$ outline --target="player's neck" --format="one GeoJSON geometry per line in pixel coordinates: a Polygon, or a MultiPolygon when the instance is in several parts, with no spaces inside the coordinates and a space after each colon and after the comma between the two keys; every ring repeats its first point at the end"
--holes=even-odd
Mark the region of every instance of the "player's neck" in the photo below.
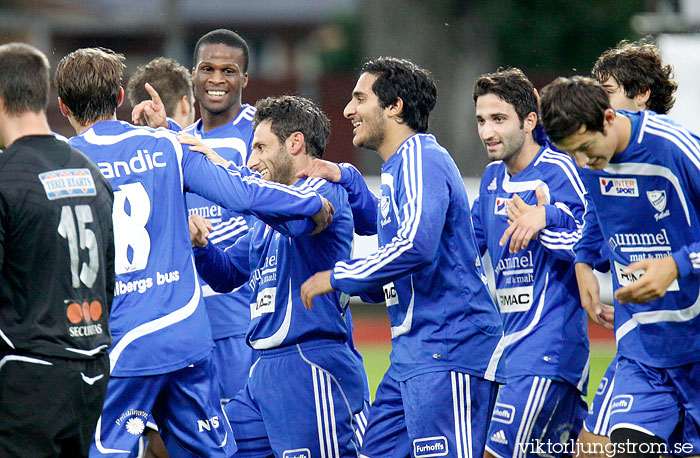
{"type": "Polygon", "coordinates": [[[407,139],[417,132],[406,125],[393,120],[388,120],[386,126],[384,139],[379,147],[377,148],[377,152],[385,163],[399,148],[407,139]]]}
{"type": "Polygon", "coordinates": [[[2,113],[2,116],[5,118],[0,128],[0,136],[4,139],[5,147],[8,147],[18,139],[22,137],[33,135],[51,135],[51,131],[44,110],[38,113],[32,112],[26,112],[18,116],[13,116],[2,113]]]}
{"type": "Polygon", "coordinates": [[[629,144],[631,139],[631,133],[632,125],[630,119],[618,112],[613,123],[612,128],[617,138],[615,152],[615,154],[619,153],[625,150],[629,144]]]}
{"type": "Polygon", "coordinates": [[[514,176],[522,171],[530,164],[537,154],[540,148],[540,145],[536,143],[531,134],[527,134],[523,145],[520,152],[503,161],[511,177],[514,176]]]}
{"type": "Polygon", "coordinates": [[[230,109],[220,113],[213,113],[205,110],[201,110],[202,129],[206,132],[224,125],[233,122],[242,110],[242,103],[239,101],[234,104],[230,109]]]}
{"type": "Polygon", "coordinates": [[[92,127],[98,123],[102,121],[116,121],[117,119],[116,112],[112,116],[106,117],[93,122],[89,122],[85,124],[80,124],[77,120],[74,115],[68,116],[69,121],[72,126],[76,132],[77,136],[81,134],[92,127]]]}

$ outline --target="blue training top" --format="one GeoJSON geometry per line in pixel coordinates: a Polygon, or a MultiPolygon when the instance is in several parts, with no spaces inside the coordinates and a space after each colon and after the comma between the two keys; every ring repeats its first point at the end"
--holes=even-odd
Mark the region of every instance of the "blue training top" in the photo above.
{"type": "Polygon", "coordinates": [[[270,183],[255,177],[249,169],[239,168],[228,170],[212,164],[202,155],[183,147],[172,132],[164,129],[155,130],[118,121],[101,121],[68,142],[91,158],[113,187],[115,196],[113,212],[115,239],[115,261],[116,283],[110,323],[114,344],[110,350],[111,374],[117,376],[148,375],[170,372],[196,362],[211,351],[212,343],[210,324],[203,306],[191,249],[184,192],[190,190],[232,210],[239,211],[276,221],[282,218],[299,218],[308,224],[313,224],[304,217],[314,215],[321,207],[320,197],[311,189],[297,189],[270,183]]]}
{"type": "Polygon", "coordinates": [[[350,294],[373,293],[383,288],[391,324],[392,344],[391,363],[388,374],[397,380],[405,380],[413,376],[434,371],[453,370],[467,373],[493,380],[502,381],[500,358],[494,353],[503,334],[501,320],[488,288],[469,213],[469,203],[461,176],[449,153],[437,143],[433,135],[415,134],[407,139],[382,166],[380,200],[371,194],[356,168],[346,166],[342,168],[341,184],[346,187],[353,210],[358,233],[371,233],[370,223],[374,220],[374,232],[378,233],[379,251],[365,258],[337,262],[330,277],[333,288],[350,294]]]}
{"type": "Polygon", "coordinates": [[[615,290],[638,279],[642,271],[624,275],[623,270],[630,263],[647,258],[673,257],[678,267],[679,278],[673,282],[664,297],[646,303],[621,305],[615,300],[615,333],[619,354],[653,367],[672,367],[700,361],[700,340],[692,337],[700,332],[700,224],[700,139],[665,116],[649,112],[630,112],[620,110],[617,115],[628,117],[632,123],[631,138],[626,148],[613,156],[609,164],[601,171],[582,169],[581,176],[596,210],[586,212],[582,239],[576,247],[576,262],[593,264],[603,244],[607,244],[615,290]]]}

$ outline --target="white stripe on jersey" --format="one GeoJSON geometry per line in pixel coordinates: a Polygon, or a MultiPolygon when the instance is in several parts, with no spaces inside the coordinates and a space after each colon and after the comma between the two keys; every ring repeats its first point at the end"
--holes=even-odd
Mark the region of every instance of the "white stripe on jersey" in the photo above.
{"type": "Polygon", "coordinates": [[[244,217],[236,217],[214,226],[209,235],[209,241],[215,244],[219,243],[222,241],[227,240],[249,229],[244,217]]]}
{"type": "MultiPolygon", "coordinates": [[[[559,209],[563,211],[573,218],[574,220],[576,219],[571,211],[567,205],[561,202],[555,202],[554,205],[559,209]]],[[[577,226],[580,228],[581,224],[577,222],[577,226]]],[[[585,200],[581,202],[584,205],[585,200]]]]}
{"type": "Polygon", "coordinates": [[[404,320],[400,325],[391,327],[391,337],[392,339],[401,335],[405,334],[411,330],[414,306],[415,293],[414,289],[413,280],[413,274],[411,274],[411,296],[404,320]]]}
{"type": "Polygon", "coordinates": [[[288,289],[288,300],[284,317],[283,322],[278,330],[271,336],[253,341],[248,341],[252,348],[259,350],[274,348],[278,347],[284,340],[288,334],[291,323],[292,307],[292,288],[291,277],[290,277],[288,289]]]}
{"type": "Polygon", "coordinates": [[[280,190],[286,193],[303,199],[310,198],[314,198],[318,195],[313,189],[307,188],[297,188],[285,185],[264,180],[257,174],[254,175],[242,176],[238,168],[225,168],[219,165],[230,174],[236,176],[240,176],[243,182],[256,185],[260,187],[265,187],[280,190]]]}
{"type": "Polygon", "coordinates": [[[569,156],[562,153],[557,153],[547,148],[539,157],[535,163],[535,165],[540,162],[547,162],[558,166],[563,170],[577,194],[582,202],[584,201],[585,188],[579,177],[569,156]]]}
{"type": "Polygon", "coordinates": [[[15,349],[15,347],[13,343],[11,341],[4,333],[0,328],[0,336],[7,344],[7,345],[13,349],[15,349]]]}
{"type": "Polygon", "coordinates": [[[391,242],[382,247],[374,254],[366,258],[356,261],[354,268],[344,262],[338,262],[334,270],[335,279],[350,278],[366,278],[398,257],[403,253],[413,247],[413,239],[419,226],[422,209],[422,199],[423,195],[422,182],[422,147],[415,137],[411,137],[401,149],[404,183],[407,201],[403,206],[403,219],[396,235],[391,242]]]}
{"type": "Polygon", "coordinates": [[[574,244],[580,239],[581,235],[580,231],[568,232],[562,232],[554,231],[543,229],[541,232],[540,237],[550,242],[558,242],[574,244]]]}
{"type": "Polygon", "coordinates": [[[689,255],[690,260],[694,269],[700,269],[700,253],[692,252],[690,252],[689,255]]]}
{"type": "Polygon", "coordinates": [[[181,308],[159,318],[142,324],[127,332],[112,349],[109,354],[110,362],[110,374],[111,374],[121,354],[126,347],[134,341],[144,336],[155,332],[182,321],[191,316],[197,308],[200,302],[201,288],[192,255],[190,257],[194,274],[194,291],[190,300],[181,308]]]}
{"type": "Polygon", "coordinates": [[[517,181],[511,181],[507,169],[504,169],[504,177],[502,185],[503,191],[514,194],[529,191],[534,191],[539,188],[544,192],[546,199],[546,203],[551,203],[551,196],[549,186],[543,180],[517,181]]]}
{"type": "Polygon", "coordinates": [[[700,145],[694,137],[687,131],[671,124],[662,119],[647,115],[648,121],[645,127],[645,131],[653,135],[657,135],[666,138],[676,144],[700,170],[700,145]]]}
{"type": "Polygon", "coordinates": [[[657,310],[634,313],[629,320],[622,324],[615,332],[616,341],[618,342],[628,333],[638,326],[638,324],[648,324],[664,322],[681,322],[690,321],[696,318],[700,313],[700,293],[695,303],[685,309],[677,310],[657,310]]]}
{"type": "Polygon", "coordinates": [[[541,317],[544,306],[548,283],[549,273],[546,273],[545,280],[538,305],[534,316],[531,322],[523,329],[510,334],[504,335],[500,340],[490,359],[484,378],[488,380],[494,380],[497,367],[506,347],[518,341],[530,333],[538,323],[541,317]]]}
{"type": "Polygon", "coordinates": [[[155,130],[151,128],[143,126],[133,126],[130,124],[119,121],[117,121],[128,126],[129,130],[121,134],[115,135],[100,135],[96,134],[93,127],[87,130],[80,136],[87,142],[96,145],[106,146],[118,143],[128,138],[142,136],[163,138],[169,141],[173,147],[178,163],[178,167],[180,178],[180,188],[184,190],[182,163],[183,157],[183,149],[176,136],[172,131],[162,128],[155,130]]]}
{"type": "Polygon", "coordinates": [[[233,121],[233,125],[237,125],[242,119],[246,119],[251,122],[254,118],[255,111],[255,107],[250,105],[248,106],[244,106],[237,116],[233,121]]]}
{"type": "Polygon", "coordinates": [[[8,362],[13,361],[17,361],[35,364],[44,365],[50,365],[48,366],[54,365],[50,362],[39,359],[31,357],[16,355],[8,355],[0,359],[0,371],[4,365],[8,362]]]}
{"type": "Polygon", "coordinates": [[[306,178],[300,185],[299,187],[308,187],[316,191],[327,182],[325,179],[319,178],[306,178]]]}
{"type": "Polygon", "coordinates": [[[671,170],[665,167],[657,165],[642,163],[621,163],[617,164],[608,164],[602,171],[612,174],[634,175],[651,176],[659,176],[667,179],[674,186],[685,212],[688,225],[691,226],[687,201],[682,187],[680,181],[671,170]]]}
{"type": "Polygon", "coordinates": [[[241,155],[241,164],[239,165],[246,166],[248,155],[248,147],[245,141],[237,137],[227,137],[225,138],[202,138],[202,141],[208,146],[213,149],[234,149],[241,155]]]}
{"type": "Polygon", "coordinates": [[[91,350],[85,350],[73,348],[65,348],[65,350],[87,356],[93,356],[104,350],[108,349],[110,347],[109,346],[105,344],[97,347],[91,350]]]}

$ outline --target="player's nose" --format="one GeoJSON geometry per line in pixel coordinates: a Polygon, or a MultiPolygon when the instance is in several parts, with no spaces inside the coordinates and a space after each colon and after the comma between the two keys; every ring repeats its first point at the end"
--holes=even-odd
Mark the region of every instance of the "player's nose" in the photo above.
{"type": "Polygon", "coordinates": [[[343,112],[344,117],[348,118],[349,120],[355,113],[355,107],[354,100],[351,100],[346,106],[343,112]]]}

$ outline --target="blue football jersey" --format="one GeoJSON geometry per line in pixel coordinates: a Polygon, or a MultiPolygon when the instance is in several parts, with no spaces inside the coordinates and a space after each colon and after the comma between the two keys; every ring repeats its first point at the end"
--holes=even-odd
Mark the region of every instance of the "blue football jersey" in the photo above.
{"type": "Polygon", "coordinates": [[[203,155],[182,147],[173,133],[164,129],[153,130],[147,127],[137,127],[121,121],[102,121],[70,140],[70,144],[82,151],[94,161],[113,187],[115,198],[113,212],[115,239],[115,263],[116,279],[115,294],[110,321],[114,344],[110,351],[112,375],[123,376],[160,374],[182,368],[202,358],[211,351],[212,341],[210,325],[203,304],[191,249],[184,192],[188,190],[194,191],[230,209],[254,214],[272,221],[282,218],[311,216],[321,208],[320,197],[312,190],[295,189],[265,182],[245,168],[229,170],[209,163],[203,155]]]}
{"type": "MultiPolygon", "coordinates": [[[[225,159],[239,166],[245,166],[250,153],[254,131],[253,127],[254,107],[245,103],[238,115],[233,121],[208,131],[204,131],[201,118],[183,131],[201,139],[225,159]]],[[[247,282],[233,292],[217,293],[202,280],[204,301],[211,324],[214,340],[232,336],[242,336],[246,334],[250,319],[249,306],[251,291],[247,282]]],[[[213,202],[189,191],[185,196],[189,215],[196,214],[211,220],[214,225],[209,241],[225,249],[232,244],[249,230],[249,222],[243,214],[229,211],[213,202]]]]}
{"type": "Polygon", "coordinates": [[[382,166],[381,197],[377,199],[371,195],[353,167],[342,167],[342,184],[352,188],[348,190],[357,211],[367,213],[356,217],[359,222],[375,219],[380,249],[369,257],[338,262],[332,270],[331,283],[335,289],[351,294],[383,289],[391,324],[392,345],[391,362],[388,374],[399,381],[424,373],[447,370],[464,372],[502,382],[500,358],[494,353],[503,334],[500,316],[489,292],[469,213],[469,203],[461,176],[449,153],[437,143],[433,135],[417,134],[407,139],[382,166]]]}
{"type": "Polygon", "coordinates": [[[247,338],[252,347],[260,350],[274,348],[317,339],[333,339],[344,342],[348,339],[348,327],[345,320],[347,301],[338,291],[315,297],[313,310],[306,309],[301,300],[300,291],[302,283],[317,272],[331,269],[336,262],[350,256],[353,230],[352,214],[347,199],[347,193],[340,185],[323,180],[306,178],[299,181],[295,186],[301,189],[307,188],[317,190],[333,204],[335,211],[333,222],[322,232],[313,236],[306,235],[313,229],[313,224],[294,222],[269,225],[262,221],[256,221],[251,230],[225,251],[212,244],[194,250],[197,266],[204,279],[216,290],[229,290],[244,281],[249,283],[253,293],[249,304],[250,322],[247,338]]]}
{"type": "Polygon", "coordinates": [[[593,265],[602,243],[607,245],[615,290],[636,280],[644,272],[622,273],[626,266],[641,259],[674,256],[680,275],[671,285],[663,297],[643,304],[615,304],[615,333],[619,354],[653,367],[671,367],[700,361],[700,341],[694,338],[700,331],[700,225],[700,139],[665,116],[649,112],[619,111],[618,116],[627,116],[632,124],[631,137],[626,149],[614,155],[608,165],[601,171],[582,169],[580,174],[595,208],[586,212],[582,238],[576,247],[576,261],[593,265]]]}
{"type": "Polygon", "coordinates": [[[567,155],[544,146],[538,152],[529,165],[515,176],[510,175],[503,161],[496,161],[489,164],[483,174],[478,197],[471,208],[476,237],[482,254],[488,249],[494,270],[496,297],[503,321],[505,336],[499,348],[506,357],[506,374],[508,378],[530,375],[541,376],[567,382],[585,392],[588,370],[588,354],[587,315],[580,303],[574,268],[574,245],[580,239],[585,207],[585,190],[572,160],[567,155]],[[517,253],[510,253],[508,241],[504,246],[499,246],[500,239],[508,226],[507,206],[516,194],[527,204],[537,206],[536,191],[540,187],[546,195],[545,213],[547,225],[527,247],[517,253]]]}

